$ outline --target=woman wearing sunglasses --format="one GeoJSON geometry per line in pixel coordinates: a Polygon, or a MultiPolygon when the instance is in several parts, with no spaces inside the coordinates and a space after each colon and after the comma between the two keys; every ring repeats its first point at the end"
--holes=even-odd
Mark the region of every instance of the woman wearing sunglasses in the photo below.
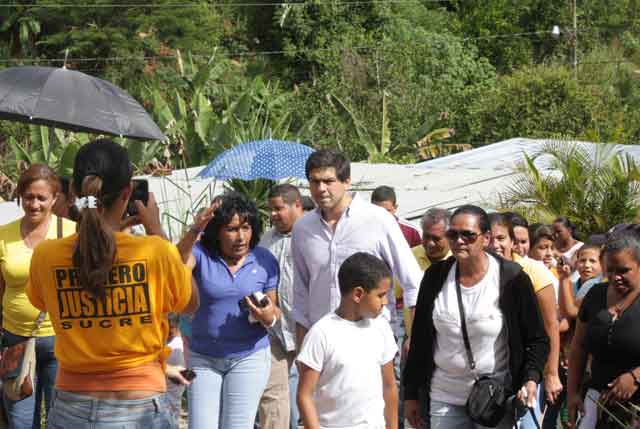
{"type": "MultiPolygon", "coordinates": [[[[478,207],[467,205],[457,209],[452,216],[450,226],[446,234],[454,257],[432,265],[424,274],[416,307],[412,340],[403,379],[405,390],[405,415],[415,427],[422,428],[427,423],[419,410],[426,404],[428,410],[428,417],[431,429],[476,428],[483,427],[471,419],[466,404],[477,377],[490,374],[493,379],[500,380],[508,395],[517,395],[518,400],[530,407],[534,405],[537,389],[548,353],[548,341],[530,280],[518,264],[488,254],[485,250],[491,238],[489,219],[485,211],[478,207]],[[418,400],[420,390],[426,395],[426,403],[421,405],[418,400]],[[467,332],[470,354],[465,345],[463,325],[467,332]],[[464,313],[464,320],[461,316],[460,305],[464,313]]],[[[511,428],[515,418],[513,410],[506,411],[497,428],[511,428]]]]}

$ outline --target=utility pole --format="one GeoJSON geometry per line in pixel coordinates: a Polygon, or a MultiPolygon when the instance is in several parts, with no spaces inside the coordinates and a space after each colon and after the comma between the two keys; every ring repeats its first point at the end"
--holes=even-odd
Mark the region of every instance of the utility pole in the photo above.
{"type": "Polygon", "coordinates": [[[577,54],[578,56],[577,49],[578,40],[577,23],[577,0],[572,0],[573,29],[572,39],[573,49],[573,64],[575,79],[578,80],[578,59],[577,54]]]}

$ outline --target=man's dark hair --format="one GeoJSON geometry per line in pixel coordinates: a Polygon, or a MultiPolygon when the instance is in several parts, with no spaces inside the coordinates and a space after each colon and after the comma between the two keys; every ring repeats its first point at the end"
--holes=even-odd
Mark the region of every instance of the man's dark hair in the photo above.
{"type": "Polygon", "coordinates": [[[215,210],[213,219],[208,224],[205,229],[201,239],[201,243],[210,255],[220,255],[219,233],[221,228],[229,224],[235,215],[238,215],[241,223],[248,222],[252,229],[252,234],[249,244],[250,250],[256,247],[262,233],[262,225],[258,211],[255,204],[240,193],[232,192],[223,196],[221,205],[215,210]]]}
{"type": "Polygon", "coordinates": [[[374,189],[371,196],[371,202],[375,204],[375,203],[379,203],[387,201],[391,202],[396,207],[396,195],[394,190],[391,186],[381,185],[374,189]]]}
{"type": "Polygon", "coordinates": [[[315,169],[334,168],[336,172],[336,176],[339,181],[344,182],[350,179],[350,162],[346,156],[340,152],[329,149],[321,149],[311,154],[306,162],[305,169],[305,173],[308,180],[310,177],[310,172],[315,169]]]}
{"type": "Polygon", "coordinates": [[[357,252],[346,259],[342,264],[339,270],[338,275],[339,284],[341,295],[344,296],[357,287],[362,287],[367,293],[379,286],[380,281],[386,278],[391,278],[391,273],[385,262],[373,255],[363,252],[357,252]]]}
{"type": "Polygon", "coordinates": [[[303,209],[305,212],[313,210],[317,207],[316,206],[312,198],[308,196],[302,196],[302,205],[303,209]]]}
{"type": "Polygon", "coordinates": [[[451,217],[451,222],[453,222],[454,218],[459,215],[471,215],[477,217],[478,223],[481,233],[489,232],[490,226],[489,218],[486,212],[481,208],[477,206],[473,205],[463,205],[456,209],[453,213],[451,217]]]}
{"type": "Polygon", "coordinates": [[[529,224],[526,218],[525,218],[519,214],[514,212],[504,212],[503,214],[508,217],[513,227],[523,227],[528,229],[529,225],[529,224]]]}
{"type": "Polygon", "coordinates": [[[294,204],[297,200],[301,202],[301,195],[299,190],[296,186],[289,184],[280,184],[275,186],[270,190],[268,195],[268,199],[280,197],[286,205],[290,205],[294,204]]]}

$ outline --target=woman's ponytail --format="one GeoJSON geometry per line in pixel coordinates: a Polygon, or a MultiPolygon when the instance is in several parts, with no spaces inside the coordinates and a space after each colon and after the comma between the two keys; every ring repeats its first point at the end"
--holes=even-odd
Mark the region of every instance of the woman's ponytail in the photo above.
{"type": "Polygon", "coordinates": [[[73,263],[79,270],[79,281],[82,288],[95,297],[101,299],[105,297],[105,285],[115,260],[116,248],[114,233],[101,216],[99,210],[103,207],[107,207],[115,200],[114,196],[102,195],[103,179],[97,175],[89,174],[82,180],[80,197],[78,197],[80,212],[80,218],[78,226],[76,247],[73,254],[73,263]],[[87,202],[91,200],[91,204],[82,204],[87,202]]]}

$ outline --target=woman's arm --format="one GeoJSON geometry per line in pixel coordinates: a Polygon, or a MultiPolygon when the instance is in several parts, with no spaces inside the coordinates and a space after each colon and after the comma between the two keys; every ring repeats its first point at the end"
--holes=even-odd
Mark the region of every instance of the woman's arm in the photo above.
{"type": "Polygon", "coordinates": [[[558,370],[559,366],[560,344],[559,325],[557,316],[557,307],[553,285],[549,285],[538,291],[536,296],[544,325],[545,332],[549,338],[549,352],[544,371],[544,380],[547,400],[553,404],[563,390],[563,386],[560,380],[558,370]]]}
{"type": "Polygon", "coordinates": [[[385,404],[384,412],[387,429],[398,429],[398,393],[396,385],[394,367],[394,361],[392,360],[381,367],[383,386],[383,396],[385,404]]]}
{"type": "Polygon", "coordinates": [[[587,362],[587,353],[585,348],[586,330],[586,324],[579,319],[577,321],[570,352],[568,374],[568,395],[567,399],[569,415],[569,427],[574,429],[577,418],[577,412],[583,410],[583,399],[581,396],[581,391],[583,379],[583,375],[585,371],[587,362]]]}
{"type": "Polygon", "coordinates": [[[192,258],[191,252],[194,245],[198,240],[200,235],[204,230],[209,222],[213,217],[215,209],[219,206],[219,204],[215,204],[206,209],[196,217],[194,223],[186,232],[177,245],[179,251],[184,263],[188,264],[192,258]]]}
{"type": "Polygon", "coordinates": [[[297,393],[297,403],[305,429],[320,429],[318,414],[313,399],[313,395],[315,391],[317,383],[319,379],[320,373],[302,363],[298,362],[298,367],[300,372],[299,377],[299,381],[297,393]]]}
{"type": "Polygon", "coordinates": [[[570,278],[571,273],[568,265],[562,265],[558,271],[560,278],[560,306],[561,314],[571,320],[575,320],[577,318],[581,301],[576,300],[573,291],[573,284],[570,278]]]}

